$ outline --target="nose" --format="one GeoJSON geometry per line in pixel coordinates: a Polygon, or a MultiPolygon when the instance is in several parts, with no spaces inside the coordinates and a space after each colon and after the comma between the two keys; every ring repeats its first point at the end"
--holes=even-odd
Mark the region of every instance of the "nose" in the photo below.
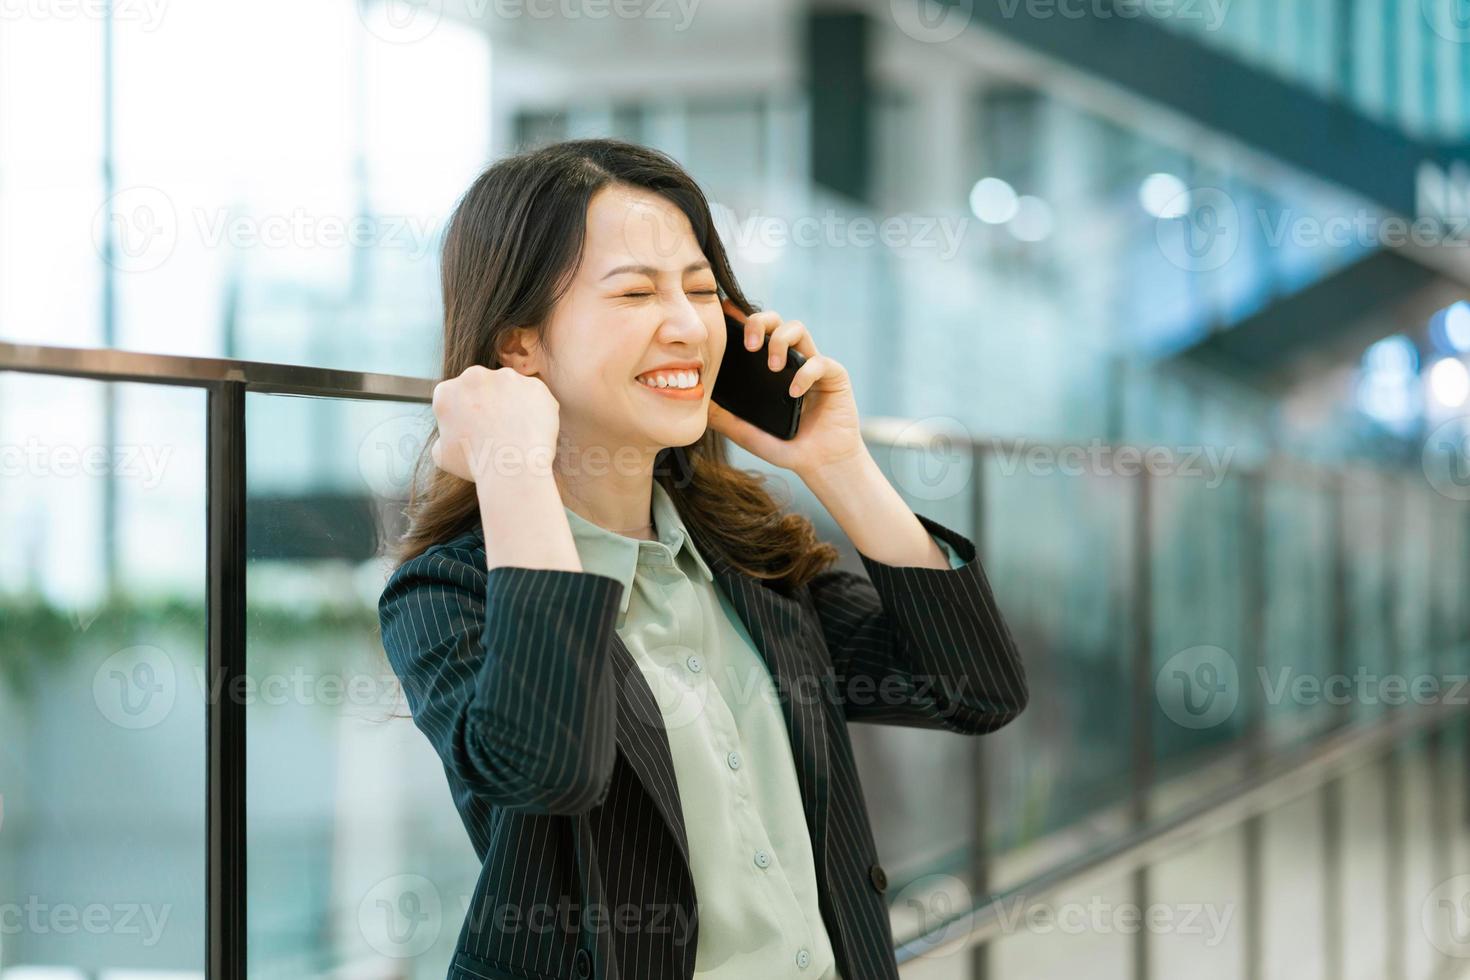
{"type": "Polygon", "coordinates": [[[709,334],[709,329],[702,318],[699,309],[687,296],[682,295],[667,307],[665,317],[659,331],[659,340],[666,343],[684,343],[701,347],[705,344],[709,334]]]}

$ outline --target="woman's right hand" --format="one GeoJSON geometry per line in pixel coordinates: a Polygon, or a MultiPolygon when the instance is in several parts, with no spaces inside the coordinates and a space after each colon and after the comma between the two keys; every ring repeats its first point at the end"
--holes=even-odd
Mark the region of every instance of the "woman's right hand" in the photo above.
{"type": "Polygon", "coordinates": [[[434,465],[460,478],[477,483],[499,472],[515,475],[544,470],[549,474],[559,432],[559,403],[541,378],[524,375],[507,366],[492,370],[482,365],[471,365],[458,376],[435,384],[431,402],[438,426],[438,435],[430,449],[434,465]]]}

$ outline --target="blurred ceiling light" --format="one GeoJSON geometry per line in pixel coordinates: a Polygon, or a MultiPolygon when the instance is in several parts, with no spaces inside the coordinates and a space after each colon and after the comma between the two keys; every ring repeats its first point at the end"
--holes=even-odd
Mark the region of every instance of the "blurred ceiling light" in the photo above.
{"type": "Polygon", "coordinates": [[[1144,209],[1151,215],[1157,218],[1178,218],[1188,213],[1191,201],[1189,189],[1179,177],[1165,172],[1159,172],[1150,175],[1143,180],[1139,189],[1139,200],[1144,209]]]}
{"type": "Polygon", "coordinates": [[[1377,341],[1365,351],[1362,362],[1365,369],[1378,373],[1402,375],[1412,374],[1416,371],[1418,364],[1418,351],[1412,342],[1402,334],[1394,334],[1377,341]]]}
{"type": "Polygon", "coordinates": [[[1018,208],[1018,199],[1015,191],[1006,181],[993,177],[988,177],[976,182],[969,195],[969,203],[972,211],[980,220],[989,224],[1002,224],[1009,221],[1016,215],[1018,208]]]}
{"type": "Polygon", "coordinates": [[[1006,226],[1015,238],[1024,242],[1040,242],[1049,237],[1053,228],[1052,208],[1043,200],[1033,196],[1025,195],[1018,198],[1016,214],[1006,226]]]}
{"type": "Polygon", "coordinates": [[[1443,311],[1442,324],[1444,339],[1451,349],[1461,352],[1470,352],[1470,305],[1463,301],[1458,301],[1443,311]]]}
{"type": "Polygon", "coordinates": [[[1429,388],[1432,396],[1442,405],[1452,408],[1462,405],[1470,395],[1470,372],[1462,361],[1454,358],[1442,358],[1433,364],[1428,373],[1429,388]]]}
{"type": "Polygon", "coordinates": [[[1378,421],[1395,429],[1405,429],[1417,416],[1417,407],[1413,389],[1406,377],[1393,373],[1367,371],[1360,377],[1356,392],[1356,401],[1361,410],[1378,421]]]}

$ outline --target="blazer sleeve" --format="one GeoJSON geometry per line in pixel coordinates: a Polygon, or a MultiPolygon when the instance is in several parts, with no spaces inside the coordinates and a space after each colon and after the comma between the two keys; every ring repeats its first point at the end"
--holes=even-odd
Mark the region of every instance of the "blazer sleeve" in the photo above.
{"type": "Polygon", "coordinates": [[[835,671],[837,691],[847,720],[977,735],[996,730],[1019,715],[1030,699],[1025,674],[1014,639],[1000,612],[972,541],[924,515],[916,515],[950,560],[951,569],[888,565],[858,552],[869,578],[843,570],[831,570],[815,576],[808,584],[835,671]]]}
{"type": "Polygon", "coordinates": [[[449,776],[472,793],[507,808],[547,815],[585,812],[605,799],[611,782],[616,745],[616,676],[608,656],[622,589],[616,579],[592,573],[505,566],[487,570],[474,552],[438,547],[406,561],[392,573],[378,604],[383,647],[403,688],[415,725],[431,740],[449,776]]]}

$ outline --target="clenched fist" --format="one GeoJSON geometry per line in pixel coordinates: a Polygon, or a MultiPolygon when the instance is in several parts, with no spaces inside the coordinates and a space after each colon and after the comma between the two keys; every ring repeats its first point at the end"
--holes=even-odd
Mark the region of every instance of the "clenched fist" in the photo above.
{"type": "Polygon", "coordinates": [[[434,465],[465,480],[478,483],[503,470],[516,475],[538,467],[550,468],[559,432],[559,403],[542,380],[505,367],[492,370],[482,365],[472,365],[456,377],[439,382],[433,390],[432,406],[438,425],[438,436],[430,449],[434,465]]]}

